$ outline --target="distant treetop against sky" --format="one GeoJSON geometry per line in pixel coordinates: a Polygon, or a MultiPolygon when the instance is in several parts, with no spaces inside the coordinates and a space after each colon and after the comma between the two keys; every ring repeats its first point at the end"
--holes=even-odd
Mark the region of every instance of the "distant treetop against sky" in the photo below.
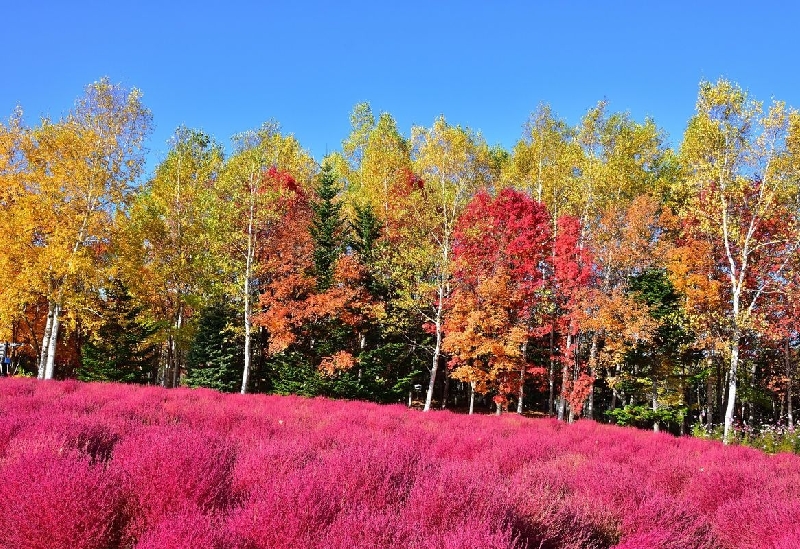
{"type": "Polygon", "coordinates": [[[56,118],[68,110],[85,85],[103,77],[143,90],[145,103],[153,111],[156,129],[150,140],[149,170],[166,154],[168,139],[180,124],[202,129],[227,145],[231,136],[274,118],[318,158],[340,147],[349,130],[348,114],[356,103],[368,100],[376,112],[389,111],[407,135],[412,124],[429,125],[441,113],[451,122],[481,131],[489,143],[513,147],[530,112],[545,101],[572,125],[597,101],[608,98],[611,111],[629,111],[637,121],[652,116],[676,147],[693,110],[699,81],[726,76],[765,101],[772,97],[800,107],[800,75],[794,62],[798,48],[794,40],[800,7],[792,2],[689,1],[667,2],[430,2],[414,0],[401,2],[152,2],[7,2],[3,8],[3,29],[0,40],[5,56],[0,88],[0,116],[5,119],[19,103],[32,124],[43,114],[56,118]]]}

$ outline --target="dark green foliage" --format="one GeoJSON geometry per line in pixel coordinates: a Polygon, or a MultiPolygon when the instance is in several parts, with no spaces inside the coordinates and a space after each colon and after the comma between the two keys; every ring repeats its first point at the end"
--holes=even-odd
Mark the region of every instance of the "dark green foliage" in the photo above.
{"type": "Polygon", "coordinates": [[[322,168],[316,188],[316,200],[311,204],[312,216],[310,231],[314,244],[313,259],[317,286],[320,291],[328,289],[331,285],[337,261],[345,249],[344,240],[344,221],[341,215],[341,204],[335,200],[339,190],[336,184],[336,178],[332,167],[326,163],[322,168]]]}
{"type": "Polygon", "coordinates": [[[244,365],[244,337],[234,329],[239,319],[235,308],[227,303],[219,303],[203,310],[198,321],[198,327],[187,358],[188,371],[186,378],[187,385],[191,387],[205,387],[227,392],[234,392],[240,389],[242,372],[244,365]]]}
{"type": "Polygon", "coordinates": [[[626,360],[630,375],[619,380],[615,390],[622,395],[638,395],[637,401],[605,413],[613,423],[643,427],[652,426],[655,422],[678,431],[688,410],[686,390],[687,382],[696,374],[690,367],[698,362],[691,350],[691,339],[686,327],[688,323],[681,305],[681,299],[663,269],[648,269],[629,279],[629,290],[635,299],[649,308],[651,317],[659,323],[655,336],[651,342],[641,344],[627,355],[626,360]],[[658,410],[653,410],[653,391],[657,391],[658,410]]]}
{"type": "Polygon", "coordinates": [[[654,318],[659,319],[663,318],[672,313],[679,308],[680,296],[675,292],[674,288],[668,278],[666,272],[662,269],[649,269],[629,279],[629,288],[638,295],[636,296],[651,307],[651,311],[654,318]]]}
{"type": "Polygon", "coordinates": [[[351,224],[353,236],[351,240],[351,247],[357,253],[363,264],[368,266],[374,263],[376,244],[382,233],[382,225],[369,204],[364,206],[355,206],[355,219],[351,224]]]}
{"type": "Polygon", "coordinates": [[[364,283],[367,290],[375,297],[386,297],[386,290],[378,281],[374,273],[374,267],[378,242],[382,232],[382,226],[370,205],[355,206],[355,219],[351,224],[352,236],[350,246],[357,255],[361,263],[367,268],[364,283]]]}
{"type": "Polygon", "coordinates": [[[421,375],[423,364],[418,358],[410,355],[405,344],[386,344],[374,350],[361,353],[358,363],[351,369],[328,376],[319,372],[312,358],[296,350],[281,353],[271,358],[268,368],[272,392],[280,394],[295,394],[303,396],[325,396],[335,398],[357,399],[388,403],[404,401],[415,378],[421,375]]]}
{"type": "Polygon", "coordinates": [[[657,333],[660,346],[670,345],[670,350],[676,351],[680,345],[688,343],[689,339],[684,327],[686,323],[681,305],[681,299],[669,280],[665,271],[661,269],[650,269],[628,280],[630,289],[635,294],[637,299],[646,304],[650,309],[652,317],[661,323],[657,333]]]}
{"type": "Polygon", "coordinates": [[[133,305],[132,298],[125,287],[118,281],[114,281],[110,286],[103,302],[102,315],[105,321],[92,339],[83,344],[81,351],[81,364],[77,373],[79,379],[83,381],[113,381],[131,383],[146,383],[154,381],[158,355],[158,345],[148,340],[159,330],[156,324],[144,322],[139,319],[142,309],[133,305]]]}
{"type": "Polygon", "coordinates": [[[650,406],[642,405],[626,405],[626,406],[605,412],[611,421],[622,426],[634,426],[642,428],[649,428],[656,422],[669,426],[678,426],[682,423],[688,409],[684,406],[663,406],[654,411],[650,406]]]}
{"type": "Polygon", "coordinates": [[[322,394],[321,389],[322,377],[308,358],[298,351],[286,351],[273,356],[268,363],[268,374],[272,392],[283,395],[294,394],[302,396],[317,396],[322,394]]]}
{"type": "Polygon", "coordinates": [[[419,358],[410,353],[407,345],[399,343],[387,343],[379,346],[375,349],[361,353],[355,374],[362,373],[357,385],[358,390],[356,398],[373,400],[386,403],[401,401],[405,399],[415,380],[421,377],[424,364],[419,358]]]}

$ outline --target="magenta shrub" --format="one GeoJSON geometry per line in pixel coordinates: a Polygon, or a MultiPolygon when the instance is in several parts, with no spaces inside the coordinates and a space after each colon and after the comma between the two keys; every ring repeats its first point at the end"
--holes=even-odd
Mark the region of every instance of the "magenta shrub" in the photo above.
{"type": "Polygon", "coordinates": [[[234,453],[227,442],[208,431],[201,431],[180,425],[167,426],[149,426],[130,434],[115,448],[110,468],[118,472],[123,481],[127,498],[126,518],[128,522],[127,537],[135,539],[148,528],[162,521],[165,516],[179,512],[216,512],[225,510],[231,502],[231,473],[234,461],[234,453]]]}
{"type": "Polygon", "coordinates": [[[224,395],[207,390],[167,389],[0,378],[0,549],[150,549],[385,548],[690,549],[800,548],[800,457],[767,454],[699,439],[679,438],[581,421],[571,426],[551,420],[528,420],[515,415],[470,417],[443,412],[423,414],[400,407],[293,397],[224,395]]]}
{"type": "Polygon", "coordinates": [[[143,534],[140,541],[135,545],[135,549],[225,549],[227,546],[224,535],[210,517],[200,512],[195,511],[175,514],[166,514],[161,521],[143,534]]]}
{"type": "Polygon", "coordinates": [[[118,547],[119,529],[121,525],[123,496],[118,476],[101,466],[92,463],[77,452],[56,453],[44,450],[3,462],[0,476],[0,547],[11,549],[107,549],[118,547]]]}

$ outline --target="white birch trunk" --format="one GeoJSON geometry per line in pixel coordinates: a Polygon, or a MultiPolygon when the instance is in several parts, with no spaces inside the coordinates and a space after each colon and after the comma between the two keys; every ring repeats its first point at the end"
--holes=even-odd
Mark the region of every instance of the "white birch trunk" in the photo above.
{"type": "MultiPolygon", "coordinates": [[[[658,403],[657,394],[657,384],[654,378],[652,386],[652,411],[657,412],[659,407],[658,403]]],[[[658,419],[654,419],[653,432],[660,432],[660,425],[658,419]]]]}
{"type": "Polygon", "coordinates": [[[436,341],[432,361],[430,379],[423,411],[430,411],[441,352],[442,342],[444,334],[443,329],[443,323],[444,305],[446,289],[446,276],[449,257],[449,243],[446,239],[442,247],[442,264],[440,268],[440,273],[439,286],[437,290],[438,300],[434,322],[436,333],[436,341]]]}
{"type": "Polygon", "coordinates": [[[250,284],[255,246],[255,238],[253,229],[254,221],[254,201],[251,194],[251,200],[248,224],[248,239],[244,283],[243,287],[244,297],[244,364],[241,391],[240,389],[241,394],[246,394],[248,389],[251,366],[251,307],[250,284]]]}
{"type": "Polygon", "coordinates": [[[518,415],[523,413],[524,385],[526,368],[527,340],[522,347],[522,359],[523,363],[520,370],[520,384],[518,396],[517,411],[518,415]]]}
{"type": "MultiPolygon", "coordinates": [[[[599,334],[596,330],[592,336],[592,340],[589,357],[589,375],[595,378],[595,366],[597,362],[597,358],[599,342],[599,334]]],[[[585,418],[594,420],[594,381],[591,386],[587,402],[585,418]]]]}
{"type": "Polygon", "coordinates": [[[54,303],[53,307],[51,329],[46,360],[46,364],[44,374],[44,379],[48,380],[54,378],[54,363],[56,351],[56,347],[60,324],[60,305],[54,303]]]}
{"type": "Polygon", "coordinates": [[[790,349],[790,342],[788,336],[786,340],[785,350],[787,385],[787,425],[790,430],[794,429],[792,398],[793,386],[793,372],[790,349]]]}
{"type": "Polygon", "coordinates": [[[443,336],[442,321],[443,295],[443,287],[440,287],[439,295],[440,297],[435,321],[436,335],[436,341],[433,354],[429,384],[426,395],[425,405],[423,411],[429,411],[431,407],[439,360],[441,353],[441,348],[443,336]]]}
{"type": "Polygon", "coordinates": [[[473,415],[474,411],[475,391],[475,387],[476,383],[474,381],[470,382],[470,390],[469,411],[469,415],[473,415]]]}
{"type": "MultiPolygon", "coordinates": [[[[566,398],[565,389],[569,379],[569,368],[570,364],[565,360],[562,366],[562,388],[559,401],[558,414],[558,421],[564,421],[566,409],[566,398]]],[[[572,344],[572,336],[568,332],[566,339],[566,349],[569,354],[572,344]]]]}
{"type": "Polygon", "coordinates": [[[548,380],[549,390],[547,414],[551,418],[554,412],[555,400],[554,386],[555,388],[555,362],[554,358],[555,342],[555,322],[552,323],[550,334],[549,355],[550,353],[549,361],[548,380]]]}
{"type": "Polygon", "coordinates": [[[52,302],[48,302],[48,313],[40,350],[40,355],[38,367],[37,378],[41,380],[45,379],[45,370],[47,362],[52,330],[52,325],[54,306],[52,302]]]}
{"type": "Polygon", "coordinates": [[[728,374],[728,399],[726,408],[723,440],[725,444],[729,444],[730,440],[732,427],[735,411],[735,407],[737,387],[737,376],[739,357],[739,334],[737,329],[734,333],[732,340],[731,350],[730,367],[728,374]]]}

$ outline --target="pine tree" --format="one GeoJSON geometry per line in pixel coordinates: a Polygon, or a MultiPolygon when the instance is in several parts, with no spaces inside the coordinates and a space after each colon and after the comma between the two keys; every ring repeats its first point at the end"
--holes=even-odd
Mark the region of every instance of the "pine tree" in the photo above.
{"type": "Polygon", "coordinates": [[[83,345],[81,351],[81,365],[78,370],[78,378],[83,381],[113,381],[129,383],[146,383],[154,381],[158,355],[158,345],[152,341],[152,337],[158,330],[158,325],[139,320],[143,308],[135,305],[127,289],[118,281],[113,281],[105,297],[103,311],[104,323],[92,338],[83,345]]]}

